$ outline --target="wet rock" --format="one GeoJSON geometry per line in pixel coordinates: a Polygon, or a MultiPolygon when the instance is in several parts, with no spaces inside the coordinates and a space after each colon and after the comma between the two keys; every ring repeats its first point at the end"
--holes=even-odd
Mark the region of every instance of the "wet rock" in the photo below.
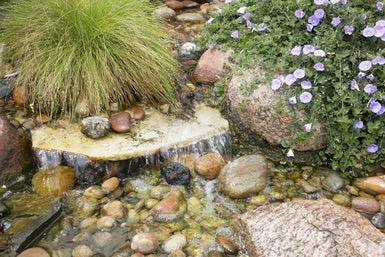
{"type": "Polygon", "coordinates": [[[145,257],[145,255],[141,253],[134,253],[134,254],[130,256],[132,257],[145,257]]]}
{"type": "Polygon", "coordinates": [[[355,181],[354,185],[363,190],[368,190],[373,191],[380,194],[385,194],[385,175],[381,175],[383,176],[376,176],[358,179],[355,181]]]}
{"type": "Polygon", "coordinates": [[[47,251],[42,248],[38,247],[32,247],[34,248],[30,248],[20,253],[17,257],[50,257],[50,256],[47,251]]]}
{"type": "Polygon", "coordinates": [[[6,118],[0,117],[0,180],[0,184],[6,183],[7,184],[13,183],[12,179],[14,179],[18,176],[30,170],[34,165],[33,155],[32,153],[31,142],[26,134],[19,134],[15,127],[10,124],[6,118]]]}
{"type": "Polygon", "coordinates": [[[372,217],[371,222],[374,226],[378,228],[383,229],[385,228],[385,214],[383,213],[377,213],[372,217]]]}
{"type": "Polygon", "coordinates": [[[232,240],[226,236],[222,235],[218,235],[216,238],[217,243],[223,248],[226,253],[235,254],[239,251],[239,247],[235,244],[233,240],[232,240]]]}
{"type": "Polygon", "coordinates": [[[167,256],[169,257],[186,257],[186,254],[181,250],[176,250],[174,251],[167,256]]]}
{"type": "Polygon", "coordinates": [[[13,91],[13,101],[19,106],[23,106],[25,105],[26,95],[26,91],[24,86],[16,86],[13,91]]]}
{"type": "Polygon", "coordinates": [[[91,248],[86,245],[79,245],[74,248],[72,252],[72,257],[91,257],[95,254],[94,253],[91,249],[91,248]]]}
{"type": "Polygon", "coordinates": [[[164,7],[157,8],[153,13],[154,16],[161,20],[171,20],[175,18],[176,14],[176,12],[172,9],[168,7],[164,6],[164,7]]]}
{"type": "Polygon", "coordinates": [[[77,207],[80,214],[86,217],[92,216],[95,213],[99,206],[98,200],[96,198],[86,197],[82,197],[77,200],[77,207]]]}
{"type": "Polygon", "coordinates": [[[183,185],[185,186],[189,185],[190,181],[190,177],[191,177],[189,169],[181,164],[176,162],[171,162],[173,163],[170,163],[166,166],[161,168],[161,173],[163,177],[164,177],[168,184],[173,185],[183,185]]]}
{"type": "Polygon", "coordinates": [[[135,192],[135,188],[134,187],[131,183],[130,181],[127,181],[124,183],[123,190],[125,193],[135,192]]]}
{"type": "Polygon", "coordinates": [[[208,252],[205,256],[206,257],[226,257],[226,256],[223,252],[212,250],[208,252]]]}
{"type": "Polygon", "coordinates": [[[379,202],[374,199],[361,197],[356,197],[352,199],[351,205],[352,209],[356,210],[356,211],[368,214],[374,214],[380,211],[380,206],[379,202]]]}
{"type": "Polygon", "coordinates": [[[184,6],[184,8],[194,8],[198,6],[199,4],[193,1],[189,0],[186,0],[182,1],[182,2],[184,6]]]}
{"type": "Polygon", "coordinates": [[[12,92],[14,87],[14,81],[9,80],[5,79],[0,79],[0,99],[9,98],[12,96],[12,92]]]}
{"type": "Polygon", "coordinates": [[[3,203],[0,200],[0,219],[8,215],[10,212],[9,208],[3,203]]]}
{"type": "Polygon", "coordinates": [[[342,193],[338,194],[335,194],[332,199],[334,202],[342,206],[349,207],[350,205],[350,201],[351,203],[349,195],[342,193]]]}
{"type": "Polygon", "coordinates": [[[104,197],[106,193],[100,186],[90,186],[92,187],[88,187],[84,192],[83,195],[87,197],[98,199],[100,199],[104,197]]]}
{"type": "Polygon", "coordinates": [[[307,200],[300,200],[284,203],[276,203],[262,206],[251,212],[246,213],[240,216],[233,226],[237,235],[239,236],[244,247],[248,252],[250,256],[285,256],[289,257],[304,256],[383,256],[385,252],[385,235],[372,226],[368,220],[352,210],[335,204],[332,201],[324,199],[315,201],[307,200]]]}
{"type": "Polygon", "coordinates": [[[164,196],[168,194],[171,190],[169,186],[156,186],[151,189],[150,194],[151,197],[159,200],[163,198],[164,198],[164,196]]]}
{"type": "Polygon", "coordinates": [[[190,42],[186,42],[179,48],[178,52],[178,56],[179,60],[183,61],[188,60],[195,60],[199,58],[202,53],[202,50],[195,44],[190,42]]]}
{"type": "Polygon", "coordinates": [[[356,196],[360,195],[359,194],[359,189],[357,187],[348,185],[346,186],[346,190],[347,190],[349,194],[356,196]]]}
{"type": "Polygon", "coordinates": [[[300,179],[297,183],[305,193],[309,193],[307,194],[314,193],[320,191],[321,188],[319,187],[317,187],[310,185],[310,183],[305,180],[300,179]]]}
{"type": "Polygon", "coordinates": [[[88,117],[83,119],[82,122],[81,132],[88,137],[95,139],[101,138],[105,136],[109,133],[110,129],[110,127],[108,119],[103,117],[98,116],[94,116],[92,117],[88,117]]]}
{"type": "Polygon", "coordinates": [[[229,50],[225,52],[213,49],[214,50],[208,49],[210,50],[205,51],[202,56],[201,56],[195,69],[192,76],[194,80],[199,83],[214,83],[220,79],[223,72],[223,69],[225,64],[232,53],[233,52],[229,50]]]}
{"type": "Polygon", "coordinates": [[[243,198],[251,196],[259,192],[264,188],[266,184],[267,174],[267,161],[263,156],[259,155],[247,155],[239,158],[227,164],[222,170],[218,178],[218,182],[219,190],[226,195],[235,198],[243,198]]]}
{"type": "Polygon", "coordinates": [[[174,235],[173,235],[163,243],[162,247],[163,249],[166,253],[171,253],[177,250],[183,249],[187,244],[187,240],[184,234],[176,234],[174,235]]]}
{"type": "Polygon", "coordinates": [[[90,228],[96,225],[98,219],[95,217],[89,217],[91,218],[87,218],[81,221],[79,227],[80,229],[85,230],[90,228]]]}
{"type": "Polygon", "coordinates": [[[145,254],[149,254],[155,251],[159,245],[158,239],[157,238],[154,233],[138,233],[133,237],[131,245],[131,249],[138,252],[145,254]]]}
{"type": "Polygon", "coordinates": [[[103,248],[111,244],[112,240],[114,240],[112,234],[108,232],[98,231],[92,237],[92,239],[96,247],[103,248]]]}
{"type": "Polygon", "coordinates": [[[180,1],[174,0],[168,0],[170,1],[166,1],[165,4],[168,7],[174,10],[179,10],[184,8],[184,4],[180,1]]]}
{"type": "Polygon", "coordinates": [[[194,166],[194,170],[201,176],[207,179],[213,179],[217,178],[221,170],[224,166],[225,164],[224,160],[220,154],[216,153],[209,153],[200,157],[195,161],[194,166]]]}
{"type": "Polygon", "coordinates": [[[111,216],[119,220],[124,218],[124,210],[122,202],[118,200],[116,200],[106,204],[103,208],[103,211],[107,214],[105,215],[111,216]]]}
{"type": "Polygon", "coordinates": [[[180,190],[176,190],[171,192],[163,199],[153,208],[151,209],[151,213],[153,216],[155,220],[162,222],[172,221],[178,219],[182,217],[186,211],[187,208],[185,199],[183,194],[180,190]]]}
{"type": "MultiPolygon", "coordinates": [[[[176,16],[176,20],[180,22],[201,23],[204,23],[205,21],[205,19],[201,13],[183,13],[176,16]]],[[[182,4],[184,8],[184,4],[182,2],[182,4]]]]}
{"type": "Polygon", "coordinates": [[[63,166],[56,166],[54,167],[48,167],[41,169],[33,176],[32,183],[34,190],[37,194],[41,196],[45,196],[49,195],[58,196],[65,192],[65,191],[70,190],[74,187],[75,181],[75,170],[69,167],[63,166]]]}
{"type": "Polygon", "coordinates": [[[321,182],[324,189],[331,192],[336,193],[338,193],[343,186],[344,184],[344,180],[337,174],[333,172],[332,172],[325,178],[321,182]]]}
{"type": "Polygon", "coordinates": [[[116,177],[111,177],[113,178],[110,178],[104,181],[101,186],[102,188],[102,189],[106,190],[110,192],[114,191],[119,185],[120,184],[120,180],[116,177]]]}
{"type": "MultiPolygon", "coordinates": [[[[288,132],[288,128],[292,122],[292,116],[288,110],[290,110],[289,103],[281,101],[280,95],[285,93],[285,89],[278,91],[272,90],[270,83],[260,84],[256,85],[254,89],[249,93],[244,94],[244,86],[253,82],[254,78],[260,78],[265,76],[258,68],[246,70],[241,75],[235,74],[228,83],[225,97],[229,106],[229,115],[238,122],[240,128],[250,131],[250,135],[266,141],[273,146],[280,146],[283,141],[291,141],[291,136],[288,132]],[[279,105],[282,112],[277,116],[277,110],[279,105]],[[245,105],[246,100],[248,104],[245,105]]],[[[312,151],[322,148],[321,129],[319,125],[313,125],[312,134],[307,140],[299,142],[293,142],[292,146],[294,150],[301,151],[312,151]]],[[[300,121],[301,117],[298,112],[296,119],[300,121]]],[[[297,156],[295,151],[295,157],[297,156]]]]}
{"type": "Polygon", "coordinates": [[[141,121],[145,119],[145,112],[143,108],[142,107],[138,107],[134,109],[133,112],[133,119],[141,121]]]}
{"type": "Polygon", "coordinates": [[[200,200],[196,197],[192,196],[187,201],[187,205],[188,213],[193,216],[199,217],[203,214],[202,213],[203,206],[200,200]]]}
{"type": "Polygon", "coordinates": [[[98,229],[110,230],[112,228],[116,226],[116,221],[114,217],[110,216],[105,216],[98,219],[96,224],[97,224],[98,229]]]}
{"type": "Polygon", "coordinates": [[[131,116],[129,113],[125,112],[122,112],[112,115],[109,121],[111,129],[116,132],[121,133],[125,133],[130,131],[131,129],[131,116]]]}

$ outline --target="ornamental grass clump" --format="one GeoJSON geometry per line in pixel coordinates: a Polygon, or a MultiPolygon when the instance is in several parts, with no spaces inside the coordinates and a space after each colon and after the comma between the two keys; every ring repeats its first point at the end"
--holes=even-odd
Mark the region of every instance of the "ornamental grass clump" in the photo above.
{"type": "Polygon", "coordinates": [[[290,94],[282,100],[289,103],[288,108],[295,120],[290,128],[292,142],[282,142],[288,149],[288,156],[293,156],[292,143],[310,136],[317,122],[322,124],[324,148],[320,153],[321,160],[330,163],[333,168],[356,174],[355,171],[369,170],[375,166],[385,166],[385,12],[382,1],[342,0],[263,0],[258,1],[244,0],[237,1],[227,0],[228,4],[221,13],[212,18],[200,40],[201,44],[232,47],[238,53],[235,58],[241,66],[251,67],[259,64],[272,75],[265,77],[265,83],[271,83],[271,90],[290,94]],[[305,114],[302,119],[297,113],[305,114]]]}
{"type": "Polygon", "coordinates": [[[21,0],[12,5],[4,22],[5,29],[1,34],[0,40],[6,43],[8,56],[14,61],[19,72],[18,83],[24,85],[27,90],[28,104],[33,110],[55,116],[59,114],[68,114],[73,118],[76,105],[83,101],[93,113],[108,111],[110,102],[117,102],[123,105],[128,105],[138,101],[153,103],[160,101],[174,102],[174,87],[177,64],[165,42],[165,37],[158,22],[152,17],[153,6],[145,0],[21,0]]]}

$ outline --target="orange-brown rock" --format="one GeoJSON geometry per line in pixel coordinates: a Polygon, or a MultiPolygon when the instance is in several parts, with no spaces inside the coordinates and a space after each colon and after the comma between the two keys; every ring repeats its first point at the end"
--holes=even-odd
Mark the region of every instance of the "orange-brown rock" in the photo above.
{"type": "Polygon", "coordinates": [[[26,91],[24,86],[17,86],[14,88],[13,95],[13,100],[16,104],[20,106],[24,106],[26,97],[26,91]]]}
{"type": "Polygon", "coordinates": [[[116,132],[121,133],[125,133],[130,131],[131,127],[131,116],[129,113],[125,112],[120,112],[122,113],[119,113],[112,115],[109,121],[111,129],[116,132]]]}
{"type": "Polygon", "coordinates": [[[359,212],[365,213],[368,214],[374,214],[380,211],[380,205],[378,201],[374,199],[370,198],[360,197],[354,197],[351,203],[351,208],[359,212]]]}
{"type": "Polygon", "coordinates": [[[217,178],[221,170],[224,166],[225,164],[224,160],[220,154],[216,153],[209,153],[200,157],[195,161],[194,166],[194,170],[200,175],[205,178],[209,179],[213,179],[217,178]]]}
{"type": "Polygon", "coordinates": [[[38,195],[42,196],[46,196],[51,195],[56,196],[60,195],[64,192],[73,188],[75,183],[75,170],[69,167],[63,166],[58,166],[54,167],[48,167],[41,169],[33,176],[32,183],[35,191],[38,195]]]}
{"type": "Polygon", "coordinates": [[[182,1],[182,2],[184,6],[184,8],[194,8],[198,6],[198,3],[195,2],[190,0],[186,0],[182,1]]]}
{"type": "Polygon", "coordinates": [[[218,81],[221,77],[223,70],[223,68],[228,58],[232,52],[230,51],[224,52],[217,50],[213,50],[209,49],[201,56],[195,69],[192,76],[195,81],[201,83],[212,83],[218,81]]]}
{"type": "Polygon", "coordinates": [[[103,190],[104,189],[107,190],[111,192],[115,190],[119,185],[120,184],[120,180],[116,177],[112,177],[108,179],[103,182],[101,186],[103,190]]]}
{"type": "Polygon", "coordinates": [[[156,220],[158,221],[165,222],[174,220],[178,219],[182,217],[186,211],[187,208],[185,199],[183,194],[180,190],[176,190],[171,192],[166,196],[156,205],[151,209],[151,213],[156,220]]]}
{"type": "Polygon", "coordinates": [[[364,178],[357,179],[354,184],[356,186],[361,189],[366,190],[370,190],[380,194],[385,194],[385,175],[381,175],[383,176],[375,176],[364,178]]]}
{"type": "Polygon", "coordinates": [[[37,247],[32,247],[34,248],[30,248],[24,251],[18,255],[16,256],[19,257],[50,257],[50,256],[43,248],[37,247]]]}
{"type": "Polygon", "coordinates": [[[135,108],[133,111],[133,119],[138,120],[144,120],[145,118],[145,113],[144,109],[140,107],[141,108],[137,107],[139,108],[135,108]]]}
{"type": "Polygon", "coordinates": [[[35,115],[34,118],[36,121],[42,124],[48,123],[50,120],[50,119],[47,115],[43,114],[37,114],[39,115],[35,115]]]}
{"type": "Polygon", "coordinates": [[[175,0],[169,0],[171,1],[167,1],[166,0],[165,5],[168,7],[174,10],[179,10],[184,8],[185,7],[183,3],[179,1],[175,0]]]}

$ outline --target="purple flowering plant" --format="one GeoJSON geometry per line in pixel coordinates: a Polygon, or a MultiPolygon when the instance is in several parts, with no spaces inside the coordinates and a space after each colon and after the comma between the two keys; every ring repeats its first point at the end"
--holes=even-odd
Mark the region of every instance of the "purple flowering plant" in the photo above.
{"type": "Polygon", "coordinates": [[[322,161],[329,160],[333,168],[344,171],[356,169],[363,170],[369,167],[371,163],[377,162],[385,167],[385,16],[382,1],[342,0],[338,1],[324,0],[287,1],[271,0],[258,1],[240,0],[227,4],[222,13],[217,15],[212,23],[207,25],[200,41],[204,47],[209,42],[234,49],[233,60],[244,67],[254,67],[257,59],[260,67],[266,72],[266,78],[259,79],[270,85],[275,94],[282,94],[282,107],[293,116],[294,123],[287,129],[291,134],[290,142],[284,145],[288,148],[294,148],[294,143],[309,138],[316,130],[304,131],[305,124],[311,124],[315,129],[318,123],[322,125],[324,149],[319,153],[322,161]],[[240,15],[235,12],[242,6],[246,6],[249,13],[248,20],[253,24],[266,24],[267,29],[263,31],[248,29],[245,21],[239,22],[240,15]],[[235,30],[239,30],[239,39],[233,39],[228,35],[235,30]]]}

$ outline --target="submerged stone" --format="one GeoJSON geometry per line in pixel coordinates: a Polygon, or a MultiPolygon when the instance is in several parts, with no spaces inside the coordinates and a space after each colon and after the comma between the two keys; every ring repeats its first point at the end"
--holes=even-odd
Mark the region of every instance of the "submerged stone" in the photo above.
{"type": "Polygon", "coordinates": [[[220,154],[216,153],[208,153],[200,157],[195,161],[194,166],[195,172],[196,172],[203,177],[207,179],[213,179],[217,178],[221,170],[224,166],[225,164],[224,160],[220,154]]]}
{"type": "Polygon", "coordinates": [[[162,176],[164,177],[168,184],[173,185],[182,185],[186,186],[189,185],[190,181],[190,177],[191,177],[189,169],[181,164],[176,162],[172,162],[165,167],[162,167],[161,172],[162,176]]]}
{"type": "Polygon", "coordinates": [[[131,249],[138,252],[145,254],[147,254],[151,253],[155,251],[159,245],[159,242],[157,238],[154,233],[137,233],[133,238],[131,244],[131,249]]]}
{"type": "Polygon", "coordinates": [[[380,194],[385,194],[385,175],[381,175],[383,176],[376,176],[364,178],[357,179],[354,184],[356,186],[361,189],[366,190],[370,190],[380,194]]]}
{"type": "Polygon", "coordinates": [[[65,191],[70,190],[74,187],[75,181],[75,170],[69,167],[63,166],[57,166],[55,167],[48,167],[41,169],[33,176],[32,183],[34,190],[37,194],[41,196],[45,196],[49,195],[58,196],[65,192],[65,191]]]}
{"type": "Polygon", "coordinates": [[[182,218],[187,208],[186,202],[183,193],[179,190],[175,190],[170,193],[165,197],[156,205],[151,209],[151,213],[155,219],[156,220],[162,222],[166,222],[176,220],[182,218]]]}

